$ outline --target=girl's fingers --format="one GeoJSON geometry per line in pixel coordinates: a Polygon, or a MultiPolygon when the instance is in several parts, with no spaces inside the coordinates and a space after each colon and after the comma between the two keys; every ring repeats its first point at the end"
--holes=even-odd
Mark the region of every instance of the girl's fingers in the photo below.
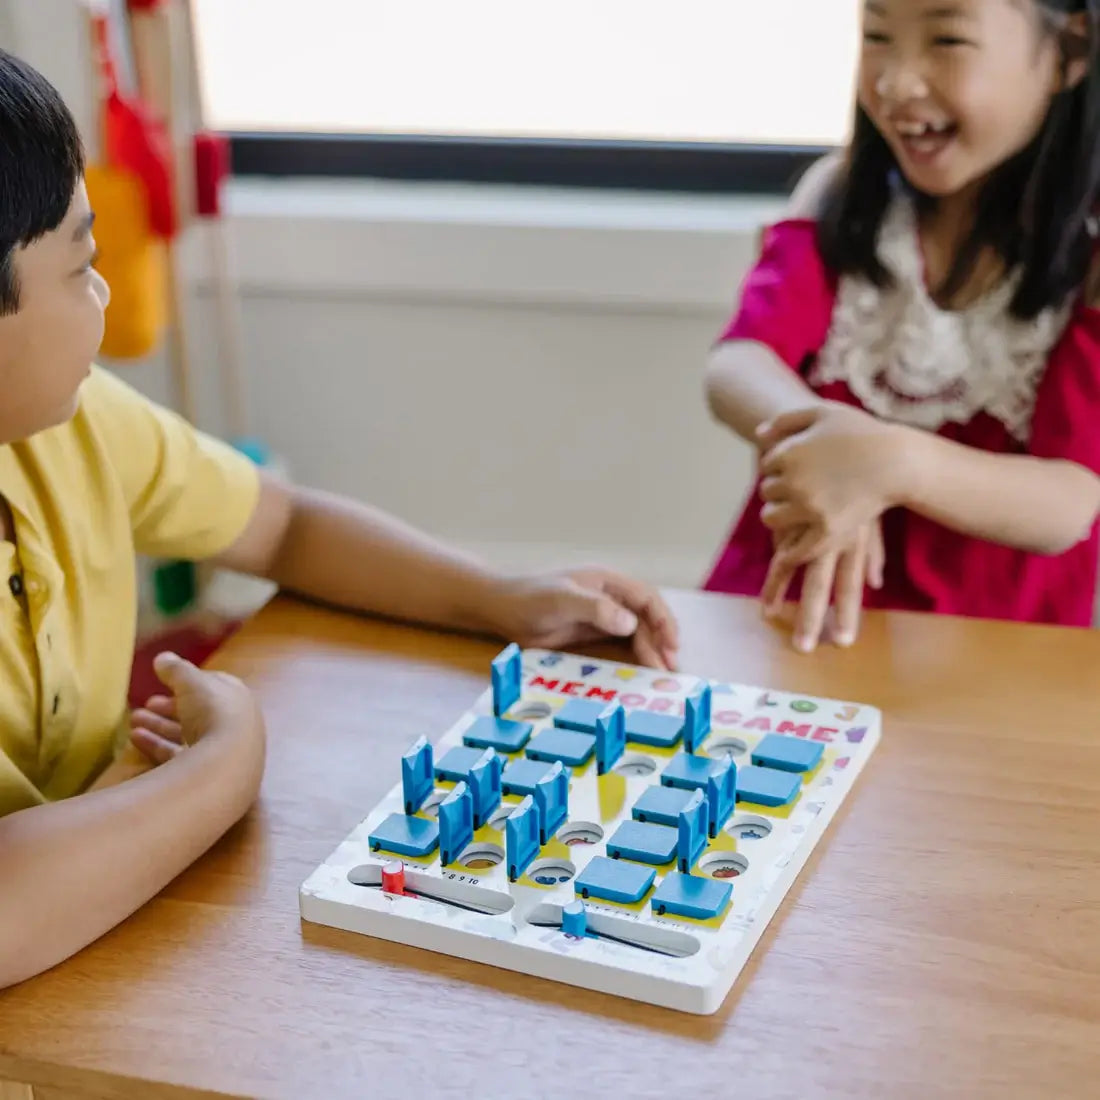
{"type": "Polygon", "coordinates": [[[761,483],[759,493],[762,500],[768,503],[777,503],[785,501],[789,498],[789,490],[784,480],[778,477],[772,476],[764,479],[761,483]]]}
{"type": "Polygon", "coordinates": [[[804,576],[802,597],[794,633],[794,647],[804,653],[811,653],[820,642],[829,610],[837,564],[837,555],[828,554],[815,561],[807,568],[804,576]]]}
{"type": "Polygon", "coordinates": [[[842,555],[837,565],[835,592],[835,623],[834,638],[838,646],[847,647],[853,645],[858,634],[864,592],[865,578],[864,570],[867,557],[864,541],[862,537],[856,547],[842,555]]]}
{"type": "Polygon", "coordinates": [[[884,584],[885,553],[883,537],[880,522],[876,520],[872,523],[870,528],[867,552],[867,579],[870,586],[874,589],[881,589],[884,584]]]}
{"type": "Polygon", "coordinates": [[[784,531],[791,528],[804,526],[810,523],[813,517],[802,507],[790,502],[784,501],[765,504],[761,511],[761,519],[765,526],[774,531],[784,531]]]}
{"type": "Polygon", "coordinates": [[[827,542],[826,534],[817,526],[806,526],[797,539],[783,544],[777,552],[777,555],[785,565],[795,568],[808,565],[822,555],[827,542]]]}

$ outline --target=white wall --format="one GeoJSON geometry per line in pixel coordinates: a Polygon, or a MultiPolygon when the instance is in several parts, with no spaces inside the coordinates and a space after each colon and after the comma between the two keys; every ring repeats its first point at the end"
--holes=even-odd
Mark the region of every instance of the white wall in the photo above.
{"type": "MultiPolygon", "coordinates": [[[[665,583],[697,585],[749,485],[748,451],[711,423],[704,407],[701,370],[769,205],[696,198],[581,194],[404,185],[256,184],[234,189],[234,245],[244,297],[244,323],[255,426],[305,481],[364,497],[505,564],[528,565],[596,558],[665,583]]],[[[204,423],[221,431],[213,370],[203,384],[204,423]]],[[[195,240],[195,269],[202,281],[202,240],[195,240]]],[[[142,383],[155,388],[158,380],[144,370],[142,383]]]]}

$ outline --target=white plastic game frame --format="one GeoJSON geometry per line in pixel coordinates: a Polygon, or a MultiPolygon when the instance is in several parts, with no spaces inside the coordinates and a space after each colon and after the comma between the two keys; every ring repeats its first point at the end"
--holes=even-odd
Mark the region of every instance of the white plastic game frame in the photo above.
{"type": "MultiPolygon", "coordinates": [[[[619,771],[597,778],[594,760],[572,776],[568,819],[557,836],[572,836],[578,823],[597,826],[603,838],[596,844],[568,845],[554,838],[540,852],[529,873],[510,883],[503,858],[495,866],[467,868],[461,862],[478,854],[504,857],[503,813],[520,800],[508,799],[451,867],[440,868],[438,849],[425,861],[401,856],[409,886],[445,901],[387,894],[380,889],[382,868],[396,857],[369,849],[368,836],[389,814],[404,812],[399,754],[392,761],[397,783],[300,888],[300,914],[307,921],[689,1013],[708,1015],[719,1009],[762,935],[878,744],[882,726],[880,710],[861,704],[713,681],[712,727],[699,751],[723,756],[740,742],[747,751],[732,758],[740,767],[748,764],[753,747],[769,732],[823,742],[823,757],[788,810],[738,803],[728,823],[695,864],[693,873],[714,861],[744,868],[734,879],[731,906],[718,923],[654,915],[646,898],[634,907],[587,900],[588,926],[602,937],[570,938],[554,927],[563,906],[575,901],[572,879],[594,855],[606,855],[606,843],[643,791],[656,784],[672,752],[628,743],[619,771]],[[771,828],[766,836],[747,840],[738,835],[746,829],[762,833],[761,821],[771,828]],[[639,775],[639,756],[656,764],[653,773],[639,775]]],[[[699,678],[541,650],[523,651],[522,699],[508,712],[550,711],[535,721],[535,734],[553,723],[553,713],[571,697],[617,700],[627,708],[682,714],[683,700],[702,682],[699,678]]],[[[478,716],[492,714],[492,692],[489,688],[434,744],[435,760],[462,741],[462,734],[478,716]]],[[[669,867],[658,870],[655,888],[669,867]]]]}

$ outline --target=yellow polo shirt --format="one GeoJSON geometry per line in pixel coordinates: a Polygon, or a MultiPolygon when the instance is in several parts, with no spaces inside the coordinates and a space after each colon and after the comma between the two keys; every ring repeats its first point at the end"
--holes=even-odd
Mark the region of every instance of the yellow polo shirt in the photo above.
{"type": "Polygon", "coordinates": [[[127,694],[134,652],[137,608],[136,554],[201,561],[231,546],[244,530],[258,501],[259,477],[255,465],[230,447],[194,431],[182,418],[149,402],[112,375],[96,368],[81,390],[79,409],[73,420],[18,444],[0,446],[0,492],[13,512],[16,543],[0,541],[0,815],[83,792],[111,760],[127,719],[127,694]]]}

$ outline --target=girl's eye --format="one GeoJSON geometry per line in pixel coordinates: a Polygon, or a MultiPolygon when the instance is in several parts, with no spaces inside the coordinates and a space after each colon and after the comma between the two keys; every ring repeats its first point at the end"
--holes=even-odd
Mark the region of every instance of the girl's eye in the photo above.
{"type": "Polygon", "coordinates": [[[934,39],[934,45],[944,47],[956,47],[970,45],[968,41],[957,37],[949,36],[940,36],[934,39]]]}
{"type": "Polygon", "coordinates": [[[864,42],[867,44],[879,45],[888,44],[889,38],[885,34],[873,32],[866,32],[864,35],[864,42]]]}

